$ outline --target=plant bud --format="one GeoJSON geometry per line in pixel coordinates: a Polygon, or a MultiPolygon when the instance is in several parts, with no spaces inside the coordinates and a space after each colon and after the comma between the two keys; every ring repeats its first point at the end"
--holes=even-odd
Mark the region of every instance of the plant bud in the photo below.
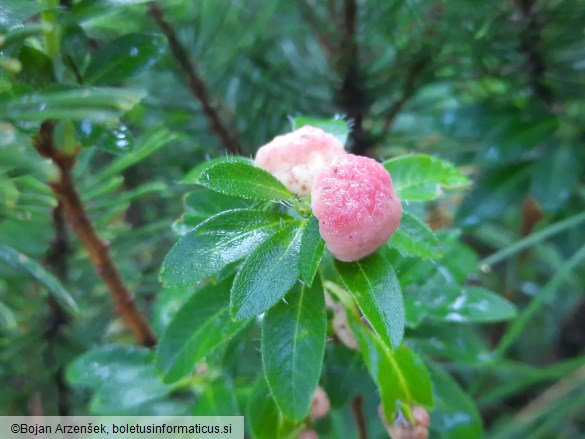
{"type": "Polygon", "coordinates": [[[312,211],[319,221],[319,231],[329,250],[336,259],[346,262],[356,261],[370,254],[386,242],[398,227],[401,218],[402,208],[392,184],[390,174],[382,165],[373,159],[349,154],[345,154],[336,157],[330,166],[316,177],[312,191],[312,211]]]}
{"type": "Polygon", "coordinates": [[[318,128],[307,125],[290,133],[276,137],[257,151],[255,162],[256,166],[270,173],[292,192],[298,195],[309,195],[314,179],[322,170],[329,166],[335,157],[345,153],[342,143],[334,136],[318,128]]]}

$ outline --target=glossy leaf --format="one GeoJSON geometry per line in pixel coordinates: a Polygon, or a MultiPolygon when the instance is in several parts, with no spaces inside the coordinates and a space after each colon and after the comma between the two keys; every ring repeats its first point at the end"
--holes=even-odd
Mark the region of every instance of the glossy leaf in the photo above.
{"type": "Polygon", "coordinates": [[[431,419],[431,431],[435,433],[437,438],[444,439],[474,439],[483,437],[483,435],[480,415],[473,401],[448,374],[437,366],[432,366],[429,370],[433,386],[433,392],[435,400],[435,409],[430,413],[431,419]]]}
{"type": "Polygon", "coordinates": [[[582,166],[574,150],[568,146],[557,146],[541,156],[536,162],[532,169],[531,184],[531,192],[538,202],[541,208],[546,211],[555,211],[565,204],[569,198],[580,175],[582,175],[582,166]]]}
{"type": "Polygon", "coordinates": [[[300,274],[301,280],[306,284],[311,285],[319,267],[324,251],[325,244],[319,233],[319,227],[318,220],[312,215],[305,225],[302,233],[299,264],[300,274]]]}
{"type": "Polygon", "coordinates": [[[267,172],[250,164],[239,161],[231,161],[218,163],[205,169],[193,182],[201,185],[215,191],[225,194],[244,198],[271,201],[269,200],[282,201],[289,200],[294,196],[277,179],[267,172]]]}
{"type": "Polygon", "coordinates": [[[128,89],[110,88],[76,88],[67,90],[44,91],[37,93],[30,93],[0,100],[0,111],[6,118],[40,122],[48,119],[87,120],[103,123],[110,122],[116,122],[121,114],[131,109],[144,96],[143,92],[128,89]]]}
{"type": "Polygon", "coordinates": [[[248,404],[248,419],[254,439],[274,439],[279,437],[280,414],[273,398],[263,376],[261,376],[254,388],[248,404]]]}
{"type": "Polygon", "coordinates": [[[56,277],[47,271],[39,264],[24,254],[4,244],[0,244],[0,262],[1,262],[17,270],[20,270],[26,273],[45,288],[52,297],[70,313],[76,314],[79,310],[77,304],[73,298],[56,277]]]}
{"type": "Polygon", "coordinates": [[[312,397],[320,377],[325,346],[326,332],[326,320],[324,293],[320,282],[315,281],[312,287],[299,283],[278,303],[267,312],[263,320],[262,335],[262,360],[267,383],[278,406],[284,415],[291,420],[301,420],[309,413],[312,397]]]}
{"type": "Polygon", "coordinates": [[[346,288],[351,292],[364,316],[389,349],[396,348],[400,345],[404,333],[405,319],[404,305],[400,286],[394,269],[381,253],[377,252],[356,262],[346,263],[335,260],[336,266],[346,288]]]}
{"type": "Polygon", "coordinates": [[[348,311],[348,318],[350,326],[355,336],[370,374],[379,389],[386,419],[393,420],[398,402],[411,405],[416,404],[432,408],[433,398],[431,383],[428,372],[422,360],[410,349],[406,345],[402,345],[393,351],[388,349],[378,337],[359,322],[358,317],[354,312],[348,311]]]}
{"type": "Polygon", "coordinates": [[[298,224],[293,223],[262,243],[243,263],[235,278],[232,286],[230,308],[232,317],[237,320],[254,317],[268,310],[282,298],[288,292],[298,279],[299,273],[299,258],[301,230],[298,224]]]}
{"type": "Polygon", "coordinates": [[[84,80],[85,84],[108,85],[120,83],[148,68],[159,60],[165,48],[165,40],[161,35],[145,33],[131,33],[122,36],[102,48],[94,54],[84,74],[84,80]]]}
{"type": "Polygon", "coordinates": [[[292,120],[292,129],[295,130],[299,129],[306,125],[310,125],[321,129],[336,137],[342,144],[346,144],[350,131],[348,123],[342,119],[317,119],[306,117],[297,117],[292,120]]]}
{"type": "Polygon", "coordinates": [[[253,165],[253,161],[247,158],[240,156],[225,155],[223,156],[215,157],[200,163],[188,172],[183,178],[180,182],[187,184],[191,184],[196,181],[200,179],[204,171],[211,167],[220,163],[224,163],[237,162],[253,165]]]}
{"type": "Polygon", "coordinates": [[[229,379],[225,377],[220,377],[207,386],[202,394],[198,398],[192,413],[193,416],[238,416],[240,413],[234,393],[233,385],[229,379]]]}
{"type": "Polygon", "coordinates": [[[429,155],[419,154],[414,154],[399,157],[385,161],[383,165],[387,169],[391,176],[394,187],[401,201],[428,201],[438,198],[442,193],[443,188],[454,188],[467,185],[470,181],[455,166],[450,163],[429,155]]]}
{"type": "Polygon", "coordinates": [[[501,296],[480,287],[470,286],[461,287],[456,285],[438,285],[431,287],[416,288],[405,297],[407,319],[411,325],[415,325],[425,317],[440,321],[464,323],[482,323],[509,320],[516,316],[515,306],[501,296]]]}
{"type": "Polygon", "coordinates": [[[134,138],[131,132],[125,124],[108,124],[104,125],[98,124],[93,124],[88,121],[82,121],[78,126],[77,132],[80,143],[85,147],[96,147],[108,152],[119,155],[131,152],[134,148],[134,138]]]}
{"type": "Polygon", "coordinates": [[[43,10],[43,6],[39,3],[30,1],[24,2],[20,0],[14,0],[10,1],[3,1],[0,5],[0,28],[5,28],[5,29],[20,25],[23,22],[28,18],[38,13],[43,10]]]}
{"type": "Polygon", "coordinates": [[[411,256],[432,259],[440,256],[439,240],[430,228],[415,216],[407,211],[403,211],[401,221],[399,227],[392,236],[389,242],[390,247],[394,248],[402,253],[411,256]]]}
{"type": "Polygon", "coordinates": [[[229,314],[229,290],[233,278],[227,278],[217,284],[209,284],[194,293],[175,315],[162,337],[157,348],[157,367],[163,373],[165,382],[175,382],[194,370],[196,364],[202,360],[216,348],[221,345],[238,332],[246,325],[246,321],[233,322],[229,314]]]}
{"type": "Polygon", "coordinates": [[[179,240],[165,258],[160,275],[161,280],[168,286],[176,286],[196,283],[216,273],[230,263],[240,260],[250,253],[260,244],[282,227],[292,218],[274,212],[245,209],[238,209],[221,213],[210,218],[198,226],[179,240]]]}

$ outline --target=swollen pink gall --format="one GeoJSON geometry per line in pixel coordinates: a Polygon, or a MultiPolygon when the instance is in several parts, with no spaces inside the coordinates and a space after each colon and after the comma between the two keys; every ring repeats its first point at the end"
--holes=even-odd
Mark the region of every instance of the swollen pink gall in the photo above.
{"type": "Polygon", "coordinates": [[[387,241],[399,226],[402,212],[402,208],[393,186],[390,174],[382,165],[373,159],[349,154],[344,154],[334,158],[330,166],[320,173],[315,179],[312,190],[312,210],[319,222],[320,233],[332,255],[340,261],[349,262],[358,260],[372,253],[387,241]]]}

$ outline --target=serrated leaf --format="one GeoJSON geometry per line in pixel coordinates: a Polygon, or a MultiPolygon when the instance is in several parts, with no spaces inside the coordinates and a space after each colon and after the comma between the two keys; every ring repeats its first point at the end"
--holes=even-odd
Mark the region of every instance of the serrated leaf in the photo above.
{"type": "Polygon", "coordinates": [[[300,276],[301,280],[306,284],[311,285],[319,267],[324,251],[325,245],[324,240],[320,237],[318,220],[312,215],[305,225],[302,233],[299,262],[300,276]]]}
{"type": "Polygon", "coordinates": [[[233,385],[229,379],[225,377],[220,377],[206,387],[204,391],[197,400],[192,413],[193,416],[238,416],[240,413],[234,393],[233,385]]]}
{"type": "Polygon", "coordinates": [[[379,389],[386,419],[393,421],[398,402],[411,405],[416,404],[432,408],[433,398],[431,383],[428,372],[423,362],[415,352],[403,345],[393,351],[387,349],[379,338],[360,323],[358,317],[354,312],[348,311],[348,318],[350,326],[355,336],[370,374],[379,389]]]}
{"type": "Polygon", "coordinates": [[[482,288],[473,286],[441,285],[413,289],[412,293],[406,295],[405,301],[406,305],[407,319],[410,323],[415,325],[425,317],[439,321],[466,323],[480,323],[493,322],[511,319],[517,315],[514,305],[499,295],[482,288]]]}
{"type": "Polygon", "coordinates": [[[475,439],[483,437],[482,424],[481,417],[474,402],[459,386],[448,373],[436,366],[431,366],[429,370],[432,382],[435,402],[435,409],[430,413],[431,419],[431,430],[437,433],[441,439],[475,439]]]}
{"type": "Polygon", "coordinates": [[[404,254],[411,256],[429,259],[440,257],[439,240],[430,228],[424,223],[408,211],[403,211],[401,221],[399,227],[392,236],[389,242],[390,247],[394,248],[404,254]]]}
{"type": "Polygon", "coordinates": [[[230,311],[233,318],[237,320],[254,317],[268,310],[282,298],[291,288],[297,280],[299,275],[299,258],[301,230],[299,224],[293,223],[277,233],[259,246],[243,263],[234,280],[231,292],[230,311]]]}
{"type": "Polygon", "coordinates": [[[317,119],[300,116],[292,119],[292,129],[295,130],[299,129],[306,125],[308,125],[319,128],[335,136],[344,146],[347,141],[350,131],[349,125],[345,120],[339,119],[317,119]]]}
{"type": "Polygon", "coordinates": [[[358,261],[347,263],[335,260],[335,264],[345,286],[351,292],[364,316],[389,349],[396,348],[400,345],[404,333],[405,319],[404,305],[400,286],[395,272],[393,268],[383,255],[378,252],[358,261]]]}
{"type": "Polygon", "coordinates": [[[248,404],[248,417],[250,424],[250,428],[254,439],[274,439],[279,437],[280,415],[277,407],[263,376],[261,376],[254,388],[248,404]]]}
{"type": "Polygon", "coordinates": [[[159,60],[165,48],[165,41],[162,35],[146,33],[130,33],[122,36],[106,45],[94,54],[84,74],[84,80],[85,84],[108,85],[120,83],[148,68],[159,60]]]}
{"type": "Polygon", "coordinates": [[[262,334],[262,357],[264,371],[267,383],[278,406],[284,415],[291,420],[301,420],[308,414],[313,394],[317,386],[321,371],[325,346],[327,320],[325,310],[324,292],[320,282],[316,281],[312,287],[298,283],[286,296],[284,300],[278,303],[267,312],[263,321],[262,334]]]}
{"type": "Polygon", "coordinates": [[[209,284],[194,293],[173,318],[160,341],[157,348],[157,367],[164,375],[164,381],[168,383],[177,381],[194,370],[195,364],[246,326],[246,321],[233,322],[229,314],[229,301],[232,278],[230,277],[217,284],[209,284]]]}
{"type": "Polygon", "coordinates": [[[194,168],[185,175],[181,181],[181,182],[186,184],[190,184],[200,179],[203,172],[207,169],[215,165],[220,163],[233,162],[239,162],[253,165],[253,163],[250,159],[239,156],[235,156],[227,155],[223,156],[215,157],[200,163],[194,168]]]}
{"type": "Polygon", "coordinates": [[[199,225],[193,230],[181,238],[171,250],[164,260],[160,275],[161,280],[168,286],[177,286],[196,283],[216,273],[228,264],[242,259],[289,221],[292,219],[285,215],[273,212],[248,209],[236,209],[215,215],[199,225]]]}
{"type": "Polygon", "coordinates": [[[79,311],[77,304],[69,292],[65,289],[57,278],[47,271],[39,264],[31,259],[27,256],[11,247],[0,243],[0,261],[17,270],[21,270],[26,273],[32,278],[46,288],[51,296],[70,313],[75,314],[79,311]]]}
{"type": "Polygon", "coordinates": [[[44,91],[37,93],[32,93],[0,99],[0,113],[4,114],[6,118],[20,120],[38,122],[50,119],[81,120],[88,120],[101,123],[116,122],[121,114],[131,109],[144,96],[144,92],[134,90],[114,88],[77,88],[68,90],[44,91]]]}
{"type": "Polygon", "coordinates": [[[196,183],[215,191],[228,195],[251,199],[271,201],[284,201],[289,200],[295,196],[283,186],[281,182],[267,172],[250,164],[239,161],[231,161],[227,162],[221,162],[204,169],[204,171],[191,183],[196,183]]]}
{"type": "Polygon", "coordinates": [[[463,186],[468,184],[469,180],[452,164],[432,156],[421,154],[414,154],[399,157],[385,161],[383,165],[387,169],[391,176],[394,187],[401,201],[426,201],[433,200],[439,197],[442,192],[442,188],[454,188],[463,186]]]}

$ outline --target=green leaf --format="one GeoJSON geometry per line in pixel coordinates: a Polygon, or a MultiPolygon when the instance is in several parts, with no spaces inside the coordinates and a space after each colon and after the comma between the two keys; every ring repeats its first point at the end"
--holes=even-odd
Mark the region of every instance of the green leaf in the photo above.
{"type": "Polygon", "coordinates": [[[230,161],[218,163],[207,168],[192,182],[224,194],[250,199],[284,201],[289,200],[295,196],[289,191],[275,178],[267,172],[250,164],[239,161],[230,161]]]}
{"type": "Polygon", "coordinates": [[[17,76],[20,81],[35,88],[43,88],[55,83],[57,81],[51,60],[45,53],[25,44],[21,49],[18,58],[23,67],[17,76]]]}
{"type": "Polygon", "coordinates": [[[385,161],[383,165],[387,169],[391,176],[394,187],[401,201],[426,201],[433,200],[439,197],[442,193],[443,188],[454,188],[463,186],[468,184],[469,180],[454,166],[447,162],[432,156],[421,154],[414,154],[399,157],[385,161]]]}
{"type": "Polygon", "coordinates": [[[164,375],[164,381],[168,383],[177,381],[193,371],[196,364],[238,332],[246,325],[246,321],[235,322],[230,319],[229,306],[230,287],[232,279],[231,277],[216,284],[209,284],[194,293],[175,315],[157,346],[157,367],[164,375]]]}
{"type": "Polygon", "coordinates": [[[191,184],[195,181],[200,179],[204,171],[213,166],[220,163],[225,163],[236,162],[248,164],[254,164],[249,158],[238,156],[226,155],[224,156],[215,157],[200,163],[187,173],[181,181],[181,183],[187,184],[191,184]]]}
{"type": "Polygon", "coordinates": [[[321,284],[317,281],[310,287],[299,283],[285,297],[284,301],[279,302],[267,312],[263,321],[262,334],[262,360],[267,383],[278,406],[284,415],[291,420],[301,420],[309,413],[312,397],[318,383],[322,367],[326,335],[326,318],[324,294],[321,284]]]}
{"type": "Polygon", "coordinates": [[[332,408],[340,408],[346,405],[357,395],[361,393],[368,394],[373,390],[372,382],[363,365],[361,354],[359,351],[349,349],[342,344],[328,344],[326,352],[322,380],[322,384],[330,400],[332,408]]]}
{"type": "Polygon", "coordinates": [[[192,413],[193,416],[238,416],[240,413],[235,396],[233,387],[231,381],[225,377],[220,377],[207,386],[196,402],[195,407],[192,413]]]}
{"type": "Polygon", "coordinates": [[[247,202],[243,199],[226,195],[203,188],[186,194],[183,200],[185,209],[182,218],[173,225],[175,231],[183,235],[208,218],[224,211],[246,207],[247,202]]]}
{"type": "Polygon", "coordinates": [[[389,241],[389,245],[404,254],[411,256],[429,259],[440,257],[439,241],[431,229],[424,223],[408,211],[403,210],[401,221],[399,227],[395,232],[389,241]]]}
{"type": "Polygon", "coordinates": [[[311,285],[319,267],[324,251],[325,244],[319,233],[319,226],[318,221],[315,216],[312,215],[305,225],[302,233],[299,264],[300,274],[301,280],[308,285],[311,285]]]}
{"type": "Polygon", "coordinates": [[[436,366],[432,366],[429,370],[433,386],[433,392],[435,400],[435,409],[430,413],[431,419],[431,431],[436,434],[431,436],[443,439],[474,439],[483,437],[481,417],[474,402],[459,386],[448,373],[436,366]]]}
{"type": "Polygon", "coordinates": [[[77,24],[66,26],[61,37],[61,53],[65,65],[76,75],[83,71],[89,54],[89,39],[83,28],[77,24]]]}
{"type": "Polygon", "coordinates": [[[429,288],[414,288],[412,292],[405,296],[407,321],[415,325],[425,317],[440,321],[464,323],[485,323],[512,319],[517,315],[514,305],[499,295],[482,288],[473,286],[441,285],[436,285],[429,288]]]}
{"type": "Polygon", "coordinates": [[[213,216],[180,239],[166,256],[161,269],[160,278],[166,286],[177,286],[196,283],[216,273],[229,264],[245,257],[270,236],[285,225],[291,218],[285,215],[274,212],[248,209],[236,209],[213,216]]]}
{"type": "Polygon", "coordinates": [[[346,144],[350,131],[348,124],[345,120],[339,119],[316,119],[305,117],[296,117],[291,120],[292,124],[292,129],[295,130],[299,129],[306,125],[310,125],[321,129],[336,137],[344,146],[346,144]]]}
{"type": "Polygon", "coordinates": [[[381,253],[378,252],[356,262],[347,263],[335,260],[335,264],[345,286],[351,292],[364,316],[389,349],[396,348],[400,345],[404,333],[405,319],[404,305],[400,286],[394,269],[381,253]]]}
{"type": "Polygon", "coordinates": [[[361,323],[355,312],[348,310],[348,318],[350,326],[355,336],[370,374],[379,389],[386,419],[393,421],[398,402],[410,405],[417,404],[432,408],[433,398],[431,383],[428,372],[423,362],[415,352],[403,345],[392,351],[386,348],[380,338],[370,331],[361,323]]]}
{"type": "Polygon", "coordinates": [[[144,33],[132,33],[124,35],[105,46],[94,54],[84,74],[84,82],[88,84],[105,85],[118,84],[150,67],[159,60],[164,51],[165,41],[163,35],[144,33]]]}
{"type": "Polygon", "coordinates": [[[44,9],[42,5],[37,2],[32,1],[12,0],[4,0],[0,5],[0,27],[5,29],[20,25],[28,18],[40,12],[44,9]]]}
{"type": "Polygon", "coordinates": [[[0,329],[4,332],[11,332],[17,329],[18,324],[14,315],[13,311],[4,304],[5,303],[0,302],[0,329]]]}
{"type": "Polygon", "coordinates": [[[532,168],[531,185],[531,192],[538,202],[541,208],[545,211],[555,211],[564,205],[569,198],[581,174],[581,164],[579,158],[573,149],[567,146],[559,146],[551,149],[537,160],[532,168]]]}
{"type": "Polygon", "coordinates": [[[461,226],[473,226],[487,220],[501,218],[511,205],[521,203],[525,198],[529,187],[530,167],[525,164],[502,167],[487,171],[466,195],[457,212],[456,223],[461,226]]]}
{"type": "Polygon", "coordinates": [[[250,424],[250,428],[255,439],[274,439],[279,437],[280,414],[273,398],[263,376],[261,376],[254,388],[248,404],[248,419],[250,424]]]}
{"type": "Polygon", "coordinates": [[[124,154],[132,151],[134,147],[134,138],[131,132],[125,124],[109,124],[103,125],[93,124],[88,121],[81,121],[77,127],[79,142],[85,147],[96,147],[105,151],[118,155],[124,154]]]}
{"type": "Polygon", "coordinates": [[[0,112],[10,119],[41,122],[48,119],[87,120],[104,123],[111,122],[116,122],[121,114],[131,109],[144,96],[143,92],[128,89],[110,88],[75,88],[67,90],[45,91],[37,93],[29,93],[0,100],[0,112]]]}
{"type": "Polygon", "coordinates": [[[116,345],[105,345],[89,350],[77,358],[68,366],[66,373],[66,377],[69,383],[76,386],[92,388],[96,388],[118,376],[123,375],[127,378],[132,379],[138,371],[139,372],[151,362],[153,355],[151,351],[145,348],[132,346],[116,345]]]}
{"type": "Polygon", "coordinates": [[[32,278],[41,284],[61,306],[70,313],[75,314],[80,311],[74,299],[69,293],[61,284],[57,278],[47,271],[39,264],[20,252],[4,244],[0,244],[0,261],[15,269],[20,270],[26,273],[32,278]]]}
{"type": "Polygon", "coordinates": [[[232,286],[230,308],[232,317],[237,320],[254,317],[268,310],[288,292],[297,280],[299,275],[299,259],[301,228],[296,224],[291,224],[264,242],[245,260],[236,276],[232,286]]]}

